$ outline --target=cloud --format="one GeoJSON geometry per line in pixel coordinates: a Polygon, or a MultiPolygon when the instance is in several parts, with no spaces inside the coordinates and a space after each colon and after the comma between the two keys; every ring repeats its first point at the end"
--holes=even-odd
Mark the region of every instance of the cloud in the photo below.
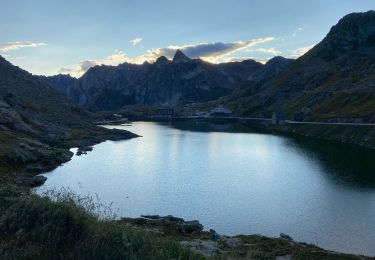
{"type": "Polygon", "coordinates": [[[255,50],[257,51],[267,53],[269,53],[275,55],[282,53],[278,50],[278,49],[274,47],[269,47],[271,48],[259,48],[255,50]]]}
{"type": "Polygon", "coordinates": [[[260,38],[243,41],[238,41],[226,43],[219,42],[211,43],[202,43],[186,45],[171,45],[167,47],[148,50],[145,54],[132,58],[128,57],[121,51],[114,54],[103,59],[97,60],[88,60],[80,62],[72,68],[63,68],[58,72],[64,74],[68,73],[75,77],[79,77],[83,74],[90,68],[97,65],[117,65],[126,62],[138,64],[141,64],[145,62],[154,62],[158,57],[163,56],[167,57],[168,59],[172,59],[177,49],[182,50],[188,57],[195,58],[201,58],[204,60],[215,63],[224,61],[231,55],[237,52],[259,44],[275,40],[273,37],[266,37],[264,38],[260,38]]]}
{"type": "Polygon", "coordinates": [[[77,65],[71,68],[63,68],[59,70],[59,73],[65,74],[69,74],[75,77],[79,77],[92,67],[96,66],[97,65],[117,65],[121,63],[128,62],[130,61],[122,51],[120,51],[103,59],[97,60],[88,60],[79,62],[77,65]]]}
{"type": "Polygon", "coordinates": [[[304,30],[302,29],[304,28],[300,27],[298,28],[293,32],[291,36],[294,37],[300,32],[304,30]]]}
{"type": "Polygon", "coordinates": [[[143,39],[141,38],[135,38],[130,41],[133,45],[134,46],[140,43],[143,39]]]}
{"type": "Polygon", "coordinates": [[[33,47],[33,48],[42,46],[46,46],[48,44],[44,43],[40,43],[24,42],[11,42],[7,43],[0,43],[0,51],[6,52],[16,50],[23,48],[33,47]]]}
{"type": "Polygon", "coordinates": [[[261,58],[259,58],[251,56],[246,56],[248,57],[240,57],[242,58],[236,57],[225,57],[223,60],[223,62],[240,62],[246,60],[254,60],[263,64],[264,64],[273,57],[261,58]]]}
{"type": "Polygon", "coordinates": [[[145,61],[151,62],[155,60],[160,56],[164,56],[170,59],[173,57],[177,49],[179,49],[185,53],[188,57],[195,58],[201,58],[204,60],[215,63],[221,61],[224,57],[256,45],[259,44],[275,40],[273,37],[267,37],[265,38],[261,38],[253,39],[245,41],[238,41],[226,43],[221,42],[209,43],[202,43],[186,45],[171,45],[167,47],[148,50],[147,53],[138,57],[133,60],[136,63],[141,63],[145,61]]]}
{"type": "Polygon", "coordinates": [[[305,54],[306,53],[316,45],[313,45],[315,44],[299,48],[293,51],[292,52],[290,56],[290,57],[295,58],[297,58],[305,54]]]}

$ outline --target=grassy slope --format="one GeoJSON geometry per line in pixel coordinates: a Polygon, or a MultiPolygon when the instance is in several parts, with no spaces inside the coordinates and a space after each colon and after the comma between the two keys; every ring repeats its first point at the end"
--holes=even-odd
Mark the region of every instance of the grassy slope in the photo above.
{"type": "MultiPolygon", "coordinates": [[[[158,236],[154,234],[132,228],[125,228],[116,222],[109,220],[101,220],[84,206],[77,206],[71,197],[64,197],[54,201],[33,195],[9,200],[3,204],[0,220],[0,259],[7,259],[125,259],[200,259],[201,257],[172,240],[158,236]]],[[[96,208],[96,204],[88,204],[92,208],[96,208]]]]}

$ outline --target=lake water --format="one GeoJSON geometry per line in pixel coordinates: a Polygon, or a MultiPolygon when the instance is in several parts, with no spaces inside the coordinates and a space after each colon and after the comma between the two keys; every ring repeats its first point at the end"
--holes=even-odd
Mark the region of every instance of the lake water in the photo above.
{"type": "Polygon", "coordinates": [[[121,216],[138,217],[142,214],[172,215],[182,217],[188,220],[197,219],[208,229],[212,228],[222,234],[259,234],[275,237],[281,232],[289,234],[296,240],[313,243],[324,248],[344,252],[371,255],[375,255],[375,153],[361,148],[324,142],[311,139],[295,138],[266,134],[254,133],[248,125],[196,121],[172,123],[136,122],[131,126],[115,126],[119,128],[129,130],[144,137],[122,141],[108,141],[95,146],[93,151],[81,156],[74,156],[71,161],[45,175],[48,179],[44,186],[38,188],[37,193],[49,189],[68,187],[79,194],[97,194],[104,203],[113,202],[113,206],[121,216]]]}

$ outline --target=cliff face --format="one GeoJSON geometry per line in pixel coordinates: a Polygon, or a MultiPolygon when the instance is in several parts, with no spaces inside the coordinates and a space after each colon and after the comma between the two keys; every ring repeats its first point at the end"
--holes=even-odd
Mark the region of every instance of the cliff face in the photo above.
{"type": "Polygon", "coordinates": [[[248,61],[215,65],[203,61],[199,59],[188,59],[185,55],[182,59],[177,52],[175,58],[170,62],[168,61],[161,64],[157,61],[154,67],[152,67],[147,76],[137,89],[135,98],[137,103],[150,105],[163,104],[172,106],[195,102],[203,102],[219,98],[232,92],[235,86],[247,78],[255,74],[261,70],[262,65],[253,61],[248,61]]]}
{"type": "Polygon", "coordinates": [[[69,86],[75,83],[76,78],[69,76],[71,75],[66,75],[60,74],[59,75],[53,76],[37,76],[39,80],[48,84],[57,90],[61,93],[65,95],[67,95],[67,91],[69,86]]]}

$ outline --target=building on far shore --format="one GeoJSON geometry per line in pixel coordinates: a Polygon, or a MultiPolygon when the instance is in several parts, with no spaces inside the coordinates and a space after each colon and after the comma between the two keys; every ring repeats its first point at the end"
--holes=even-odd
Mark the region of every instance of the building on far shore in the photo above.
{"type": "Polygon", "coordinates": [[[274,112],[272,116],[272,123],[275,124],[279,125],[280,124],[284,124],[285,122],[285,117],[284,113],[280,112],[274,112]]]}
{"type": "Polygon", "coordinates": [[[226,108],[222,105],[219,106],[215,108],[210,111],[210,116],[230,116],[232,115],[232,111],[226,108]]]}

